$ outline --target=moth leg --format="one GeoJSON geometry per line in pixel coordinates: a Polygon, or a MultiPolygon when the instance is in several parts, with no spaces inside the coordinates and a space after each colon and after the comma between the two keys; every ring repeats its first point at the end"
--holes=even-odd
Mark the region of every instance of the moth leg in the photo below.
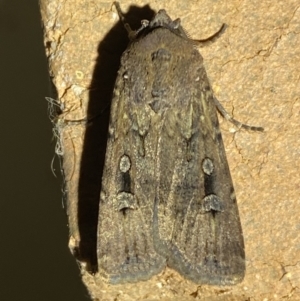
{"type": "Polygon", "coordinates": [[[114,5],[118,13],[119,17],[123,24],[128,34],[130,41],[134,40],[139,33],[141,31],[146,28],[149,24],[149,21],[147,20],[141,20],[141,27],[137,30],[132,30],[129,24],[124,21],[125,20],[124,16],[120,7],[120,3],[116,1],[115,0],[114,5]]]}
{"type": "Polygon", "coordinates": [[[221,104],[215,96],[214,98],[214,102],[217,109],[222,116],[227,120],[232,123],[240,129],[241,128],[243,128],[247,130],[258,131],[263,132],[265,128],[261,127],[253,126],[242,123],[239,121],[233,118],[225,109],[221,104]]]}

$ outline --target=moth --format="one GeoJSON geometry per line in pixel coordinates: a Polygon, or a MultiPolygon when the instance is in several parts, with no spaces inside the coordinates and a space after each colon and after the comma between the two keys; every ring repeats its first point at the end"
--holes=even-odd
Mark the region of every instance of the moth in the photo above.
{"type": "MultiPolygon", "coordinates": [[[[164,10],[160,10],[151,21],[143,21],[140,29],[133,31],[126,25],[131,40],[127,50],[123,53],[112,99],[108,138],[99,207],[97,252],[99,273],[108,282],[112,284],[135,282],[148,279],[160,272],[167,266],[177,271],[184,277],[196,283],[218,285],[231,285],[241,282],[245,273],[245,257],[243,236],[236,199],[217,117],[217,109],[228,119],[240,127],[261,131],[262,128],[247,126],[231,118],[215,98],[204,67],[202,57],[195,47],[195,42],[188,37],[180,23],[180,19],[172,20],[164,10]]],[[[115,3],[120,15],[119,3],[115,3]]]]}

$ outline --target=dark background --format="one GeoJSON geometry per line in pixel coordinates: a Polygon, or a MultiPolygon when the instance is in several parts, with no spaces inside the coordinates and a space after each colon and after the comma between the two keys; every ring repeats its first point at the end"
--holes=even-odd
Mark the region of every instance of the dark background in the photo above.
{"type": "Polygon", "coordinates": [[[62,204],[61,181],[60,173],[56,157],[55,169],[58,179],[53,176],[51,169],[51,162],[54,156],[54,145],[51,124],[48,118],[46,96],[51,96],[47,64],[43,43],[43,36],[38,0],[0,0],[0,78],[1,124],[0,128],[1,146],[0,222],[0,288],[0,300],[41,301],[59,300],[66,301],[89,300],[87,292],[80,279],[80,271],[68,248],[68,237],[67,218],[62,204]]]}

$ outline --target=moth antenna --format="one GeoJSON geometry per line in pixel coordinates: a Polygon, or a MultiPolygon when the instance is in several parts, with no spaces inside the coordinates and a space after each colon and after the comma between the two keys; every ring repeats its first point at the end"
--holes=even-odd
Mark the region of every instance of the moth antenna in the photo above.
{"type": "Polygon", "coordinates": [[[208,46],[215,42],[225,31],[227,27],[228,26],[224,23],[223,23],[219,30],[211,36],[207,38],[203,39],[195,40],[191,40],[196,44],[194,45],[200,48],[208,46]]]}

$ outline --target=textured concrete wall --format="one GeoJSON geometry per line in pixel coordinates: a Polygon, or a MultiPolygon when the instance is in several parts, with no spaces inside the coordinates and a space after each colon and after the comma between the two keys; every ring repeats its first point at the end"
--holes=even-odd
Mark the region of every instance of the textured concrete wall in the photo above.
{"type": "Polygon", "coordinates": [[[45,30],[45,42],[51,73],[62,113],[57,124],[66,183],[70,232],[70,248],[81,261],[82,278],[94,300],[287,300],[300,300],[300,221],[299,217],[300,193],[299,163],[300,149],[299,145],[300,89],[299,81],[300,59],[300,9],[298,0],[280,1],[215,1],[211,0],[195,1],[154,1],[150,4],[145,1],[121,1],[122,10],[129,13],[126,18],[133,28],[138,28],[141,19],[149,19],[159,8],[165,8],[172,18],[181,17],[183,26],[193,39],[208,37],[218,29],[223,22],[229,26],[220,39],[208,47],[201,49],[207,72],[217,98],[235,118],[243,122],[264,127],[265,133],[238,131],[229,123],[220,118],[223,137],[237,196],[245,241],[247,269],[244,281],[235,287],[198,286],[182,278],[175,272],[169,269],[147,282],[114,286],[106,286],[100,278],[87,272],[93,270],[95,259],[96,220],[106,135],[107,122],[109,114],[108,106],[121,54],[126,46],[126,34],[110,1],[41,1],[41,8],[45,30]],[[87,117],[94,118],[87,128],[82,120],[87,117]]]}

